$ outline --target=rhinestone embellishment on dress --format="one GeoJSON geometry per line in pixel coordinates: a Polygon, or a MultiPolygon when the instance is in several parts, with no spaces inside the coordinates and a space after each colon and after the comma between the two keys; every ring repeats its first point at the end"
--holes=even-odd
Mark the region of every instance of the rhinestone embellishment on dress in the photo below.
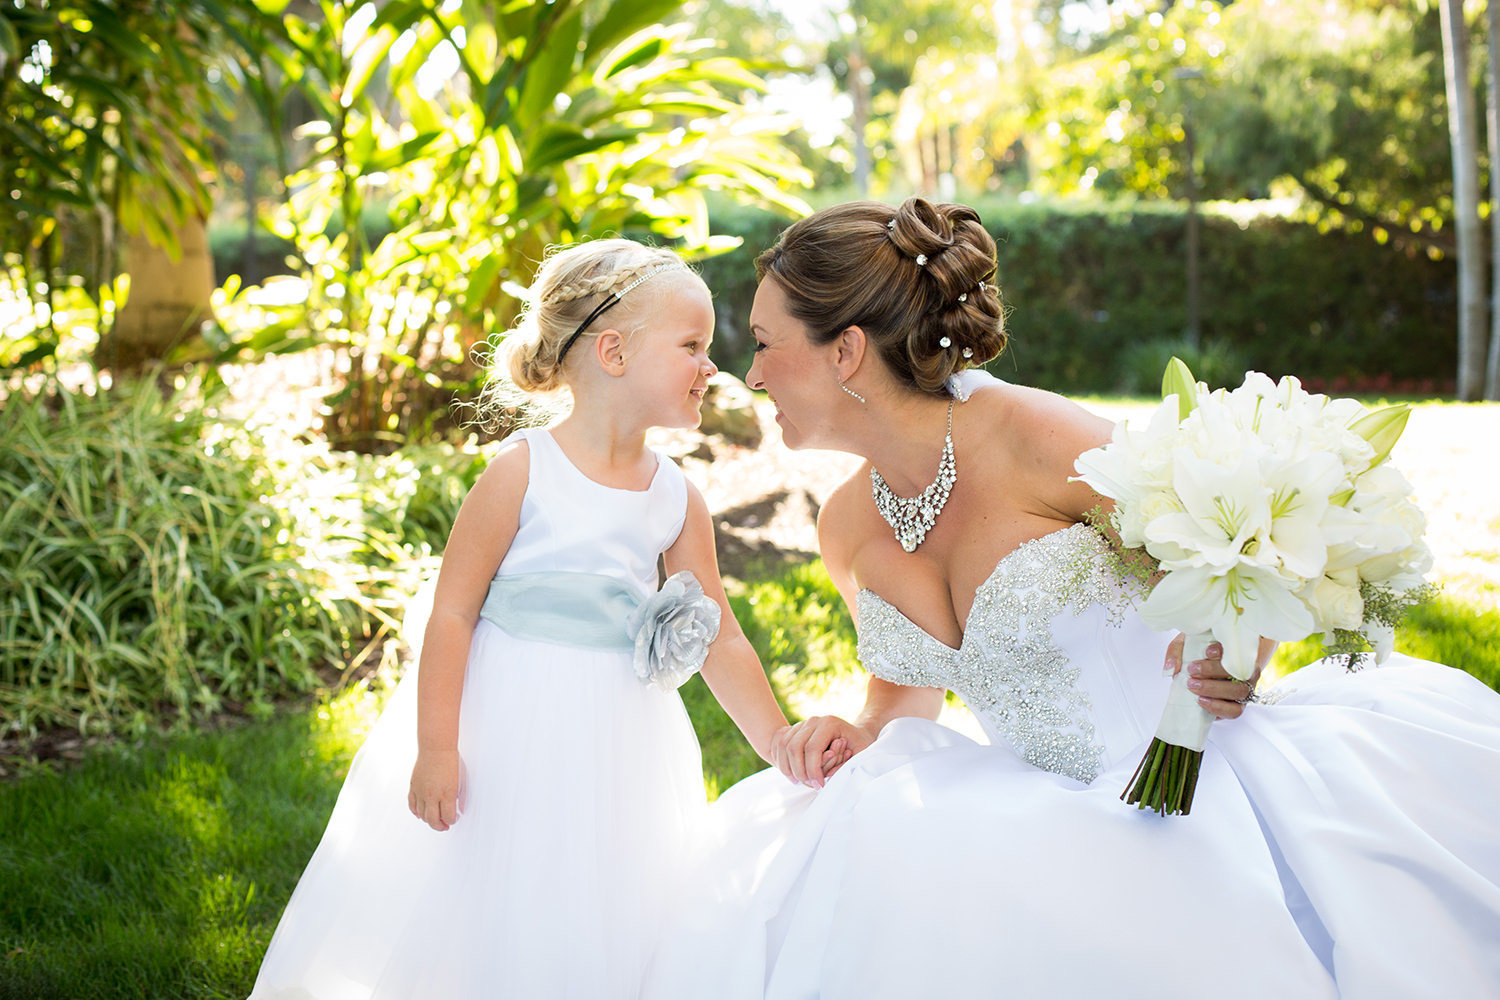
{"type": "Polygon", "coordinates": [[[924,540],[946,503],[956,480],[956,472],[952,436],[952,418],[954,402],[950,400],[944,448],[936,477],[918,496],[909,498],[896,495],[872,464],[870,472],[873,498],[881,515],[892,528],[904,551],[913,552],[924,540]]]}
{"type": "Polygon", "coordinates": [[[1057,645],[1053,621],[1071,611],[1077,614],[1094,605],[1126,600],[1106,569],[1105,544],[1089,526],[1078,524],[1023,544],[1000,561],[992,575],[976,590],[961,649],[955,650],[933,638],[872,591],[862,589],[857,596],[858,656],[870,673],[899,684],[950,688],[1031,765],[1086,782],[1092,781],[1102,769],[1103,750],[1092,721],[1092,705],[1079,682],[1081,671],[1057,645]]]}

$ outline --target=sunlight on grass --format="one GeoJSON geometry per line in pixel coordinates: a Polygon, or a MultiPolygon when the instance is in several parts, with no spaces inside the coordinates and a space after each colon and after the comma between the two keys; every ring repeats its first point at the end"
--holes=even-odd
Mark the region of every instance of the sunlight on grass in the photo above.
{"type": "MultiPolygon", "coordinates": [[[[1465,670],[1493,688],[1500,690],[1500,611],[1493,600],[1479,603],[1453,596],[1446,585],[1434,600],[1411,610],[1397,635],[1396,649],[1409,655],[1465,670]]],[[[1266,681],[1271,682],[1325,655],[1323,643],[1315,637],[1299,643],[1282,644],[1278,649],[1266,671],[1266,681]]]]}
{"type": "Polygon", "coordinates": [[[359,684],[324,702],[254,725],[133,746],[104,747],[75,771],[41,772],[0,790],[0,996],[113,997],[242,997],[247,991],[282,908],[321,833],[351,758],[378,712],[383,697],[359,684]]]}

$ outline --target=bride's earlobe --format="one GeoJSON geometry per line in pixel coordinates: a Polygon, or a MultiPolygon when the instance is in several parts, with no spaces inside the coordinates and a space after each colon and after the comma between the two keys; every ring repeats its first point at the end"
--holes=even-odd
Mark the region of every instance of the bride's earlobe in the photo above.
{"type": "Polygon", "coordinates": [[[835,340],[835,363],[838,369],[838,379],[841,383],[852,376],[861,368],[867,344],[866,334],[859,326],[850,326],[840,333],[835,340]]]}

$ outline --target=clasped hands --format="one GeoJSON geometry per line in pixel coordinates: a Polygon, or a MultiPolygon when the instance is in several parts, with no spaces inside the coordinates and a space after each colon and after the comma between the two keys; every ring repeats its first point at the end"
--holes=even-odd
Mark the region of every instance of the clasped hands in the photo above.
{"type": "MultiPolygon", "coordinates": [[[[772,738],[771,763],[792,782],[819,789],[850,759],[873,743],[879,734],[879,727],[853,723],[836,716],[815,716],[779,730],[772,738]]],[[[1188,688],[1198,696],[1200,706],[1218,718],[1237,719],[1243,711],[1245,701],[1254,690],[1272,646],[1264,643],[1255,671],[1247,681],[1235,680],[1222,666],[1222,647],[1216,642],[1208,647],[1206,658],[1188,663],[1188,688]]],[[[1179,635],[1168,647],[1164,665],[1164,674],[1174,676],[1181,670],[1185,636],[1179,635]]]]}

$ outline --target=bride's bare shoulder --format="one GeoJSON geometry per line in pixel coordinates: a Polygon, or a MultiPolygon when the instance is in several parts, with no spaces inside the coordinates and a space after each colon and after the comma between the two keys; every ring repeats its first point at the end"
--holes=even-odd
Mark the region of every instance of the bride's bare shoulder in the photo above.
{"type": "Polygon", "coordinates": [[[848,583],[848,573],[854,554],[869,531],[868,520],[873,504],[870,499],[868,463],[861,463],[828,497],[819,510],[817,518],[817,533],[820,554],[830,575],[841,591],[848,583]]]}
{"type": "Polygon", "coordinates": [[[1046,390],[1007,383],[998,383],[974,394],[969,401],[974,405],[978,423],[989,438],[1035,453],[1038,446],[1049,449],[1055,447],[1074,456],[1109,439],[1112,423],[1068,398],[1046,390]]]}

